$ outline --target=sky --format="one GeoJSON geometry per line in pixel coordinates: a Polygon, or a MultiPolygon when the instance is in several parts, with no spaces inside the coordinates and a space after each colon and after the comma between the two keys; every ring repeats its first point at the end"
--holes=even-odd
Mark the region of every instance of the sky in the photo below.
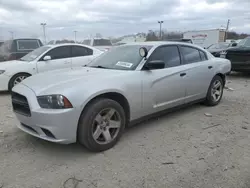
{"type": "Polygon", "coordinates": [[[162,26],[163,30],[172,31],[181,31],[207,29],[211,29],[225,27],[229,18],[230,20],[230,25],[229,29],[233,31],[250,33],[250,0],[0,0],[0,39],[9,39],[11,35],[10,31],[14,33],[14,37],[37,37],[42,38],[43,34],[41,23],[46,23],[46,32],[47,40],[68,38],[69,39],[74,39],[74,31],[77,31],[76,35],[78,40],[93,36],[98,33],[105,37],[116,37],[128,34],[134,34],[140,32],[148,32],[148,30],[159,30],[159,26],[158,21],[164,21],[162,26]]]}

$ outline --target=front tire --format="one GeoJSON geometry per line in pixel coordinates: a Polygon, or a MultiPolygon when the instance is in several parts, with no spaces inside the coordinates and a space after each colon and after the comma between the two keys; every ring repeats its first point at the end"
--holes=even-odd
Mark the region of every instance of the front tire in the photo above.
{"type": "Polygon", "coordinates": [[[220,76],[216,75],[212,80],[209,87],[206,98],[205,103],[208,106],[214,106],[219,104],[223,95],[224,84],[222,78],[220,76]]]}
{"type": "Polygon", "coordinates": [[[8,90],[11,91],[13,87],[28,77],[32,75],[25,73],[19,73],[15,75],[10,79],[8,87],[8,90]]]}
{"type": "Polygon", "coordinates": [[[79,143],[83,145],[91,151],[95,152],[99,152],[107,150],[113,147],[118,141],[122,135],[125,127],[126,119],[124,110],[120,104],[113,100],[104,98],[100,98],[95,100],[88,104],[86,108],[83,112],[81,116],[79,121],[77,134],[79,143]]]}

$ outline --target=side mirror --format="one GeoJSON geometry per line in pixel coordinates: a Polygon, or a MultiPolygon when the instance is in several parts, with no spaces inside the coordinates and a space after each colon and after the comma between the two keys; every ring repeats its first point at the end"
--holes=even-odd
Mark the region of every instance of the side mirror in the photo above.
{"type": "Polygon", "coordinates": [[[165,68],[165,64],[164,61],[160,60],[155,60],[147,62],[144,66],[144,69],[149,70],[157,69],[161,69],[165,68]]]}
{"type": "Polygon", "coordinates": [[[232,43],[232,47],[233,47],[237,46],[237,43],[232,43]]]}
{"type": "Polygon", "coordinates": [[[147,48],[143,47],[142,46],[139,50],[139,53],[141,57],[147,57],[148,53],[148,52],[147,48]]]}
{"type": "Polygon", "coordinates": [[[51,60],[51,56],[45,56],[43,59],[44,61],[48,61],[51,60]]]}

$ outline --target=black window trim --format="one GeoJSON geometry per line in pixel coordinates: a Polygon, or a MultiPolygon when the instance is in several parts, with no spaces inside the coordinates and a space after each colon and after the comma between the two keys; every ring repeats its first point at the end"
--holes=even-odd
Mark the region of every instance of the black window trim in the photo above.
{"type": "MultiPolygon", "coordinates": [[[[44,54],[38,61],[45,61],[43,59],[47,54],[48,53],[52,50],[57,49],[55,48],[65,47],[69,47],[70,49],[70,57],[68,58],[72,58],[72,47],[71,46],[73,45],[64,45],[62,46],[57,46],[51,49],[44,54]]],[[[59,59],[64,59],[65,58],[61,58],[59,59]]],[[[58,59],[54,59],[57,60],[58,60],[58,59]]],[[[52,60],[53,60],[53,59],[52,58],[52,60]]]]}
{"type": "MultiPolygon", "coordinates": [[[[183,57],[182,59],[182,53],[181,55],[180,49],[178,44],[166,44],[168,45],[164,44],[166,45],[161,45],[154,49],[154,50],[147,59],[142,68],[143,71],[145,69],[143,69],[146,63],[147,64],[149,62],[150,58],[157,49],[164,47],[170,47],[168,46],[172,47],[171,46],[177,47],[178,52],[180,59],[180,65],[172,67],[167,67],[163,69],[178,67],[184,64],[182,62],[183,57]]],[[[160,70],[162,70],[161,68],[160,70]]]]}
{"type": "MultiPolygon", "coordinates": [[[[192,62],[195,63],[203,62],[205,60],[202,60],[200,53],[200,51],[204,53],[205,55],[206,60],[208,60],[207,53],[204,51],[196,47],[182,44],[177,46],[179,46],[180,53],[181,51],[181,56],[183,59],[183,65],[185,65],[185,59],[183,55],[183,53],[181,47],[187,47],[192,48],[199,51],[199,54],[201,61],[197,62],[192,62]]],[[[189,64],[193,64],[191,63],[186,63],[189,64]]]]}

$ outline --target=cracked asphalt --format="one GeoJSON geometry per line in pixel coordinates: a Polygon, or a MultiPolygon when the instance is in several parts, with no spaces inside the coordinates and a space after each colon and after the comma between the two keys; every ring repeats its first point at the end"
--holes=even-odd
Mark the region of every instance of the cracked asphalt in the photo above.
{"type": "Polygon", "coordinates": [[[33,137],[19,130],[16,126],[19,123],[12,112],[9,93],[0,93],[0,188],[48,188],[75,187],[72,178],[63,185],[66,180],[73,177],[79,180],[77,188],[93,188],[97,187],[106,188],[120,187],[125,188],[161,188],[165,187],[178,188],[250,188],[250,182],[250,108],[250,75],[236,74],[229,75],[223,99],[217,107],[208,107],[198,104],[189,107],[139,124],[131,128],[128,128],[119,143],[113,148],[102,153],[91,153],[78,144],[62,145],[47,142],[33,137]]]}

